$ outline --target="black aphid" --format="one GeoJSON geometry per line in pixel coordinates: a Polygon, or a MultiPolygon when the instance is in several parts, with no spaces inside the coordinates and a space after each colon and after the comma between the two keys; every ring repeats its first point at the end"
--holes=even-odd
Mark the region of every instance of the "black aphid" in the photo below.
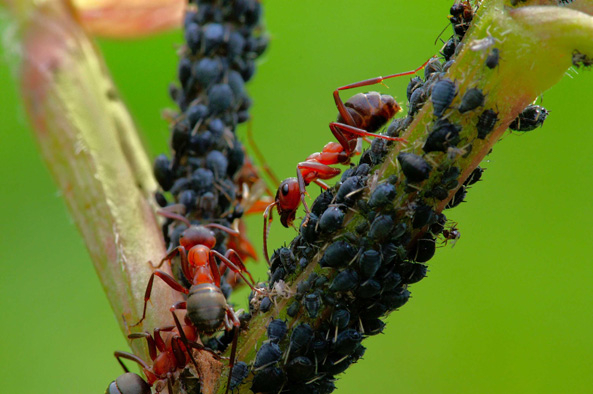
{"type": "Polygon", "coordinates": [[[381,299],[390,310],[393,310],[399,308],[404,305],[408,301],[410,297],[410,292],[404,288],[400,288],[390,292],[386,292],[382,294],[381,299]]]}
{"type": "Polygon", "coordinates": [[[243,361],[239,361],[234,364],[231,376],[230,389],[233,390],[239,386],[247,376],[249,372],[249,368],[247,364],[243,361]]]}
{"type": "Polygon", "coordinates": [[[381,319],[375,318],[377,319],[371,319],[362,321],[363,330],[365,335],[376,335],[382,332],[385,326],[385,324],[381,319]]]}
{"type": "Polygon", "coordinates": [[[408,253],[408,257],[412,260],[420,263],[429,261],[434,255],[436,248],[436,241],[430,234],[426,234],[416,242],[408,253]]]}
{"type": "Polygon", "coordinates": [[[421,228],[426,225],[433,224],[436,220],[436,214],[430,206],[424,205],[419,205],[416,209],[414,213],[412,224],[413,228],[421,228]]]}
{"type": "Polygon", "coordinates": [[[444,57],[445,61],[449,61],[454,55],[456,50],[457,45],[457,41],[455,37],[451,37],[443,46],[440,53],[444,57]]]}
{"type": "Polygon", "coordinates": [[[429,178],[432,168],[421,156],[411,153],[406,153],[404,152],[399,154],[397,158],[401,166],[403,172],[406,177],[407,181],[411,183],[416,183],[421,182],[429,178]]]}
{"type": "Polygon", "coordinates": [[[286,380],[284,372],[280,368],[276,367],[268,367],[258,372],[254,377],[252,383],[251,389],[254,393],[278,392],[284,384],[285,380],[286,380]]]}
{"type": "Polygon", "coordinates": [[[479,118],[476,126],[478,133],[478,138],[483,139],[492,131],[495,125],[498,121],[498,113],[491,109],[487,109],[482,112],[479,118]]]}
{"type": "Polygon", "coordinates": [[[295,358],[289,362],[286,366],[286,371],[289,381],[297,382],[301,382],[306,381],[314,374],[315,370],[315,366],[309,358],[302,356],[295,358]]]}
{"type": "Polygon", "coordinates": [[[324,212],[319,221],[319,226],[320,230],[324,232],[331,233],[341,228],[345,215],[345,214],[338,206],[330,207],[324,212]]]}
{"type": "Polygon", "coordinates": [[[338,274],[334,279],[329,287],[330,291],[339,292],[344,292],[354,290],[358,285],[358,275],[354,270],[346,269],[338,274]]]}
{"type": "Polygon", "coordinates": [[[306,216],[301,223],[300,229],[300,233],[305,241],[312,243],[318,241],[318,232],[317,225],[319,221],[319,217],[315,214],[311,212],[308,217],[308,222],[306,216]],[[304,224],[306,221],[308,225],[304,226],[304,224]]]}
{"type": "Polygon", "coordinates": [[[549,113],[544,107],[537,105],[532,104],[525,108],[522,112],[509,126],[510,130],[521,131],[529,131],[533,130],[538,127],[542,126],[549,113]]]}
{"type": "Polygon", "coordinates": [[[406,94],[407,92],[407,98],[409,102],[411,99],[412,94],[416,89],[420,87],[424,84],[423,80],[419,77],[413,77],[408,84],[406,94]]]}
{"type": "Polygon", "coordinates": [[[371,249],[363,252],[360,257],[359,262],[359,272],[363,278],[372,278],[376,273],[379,269],[381,265],[381,254],[375,250],[371,249]]]}
{"type": "Polygon", "coordinates": [[[267,328],[267,335],[270,341],[277,343],[283,339],[287,332],[287,326],[286,322],[280,319],[275,319],[270,322],[267,328]]]}
{"type": "Polygon", "coordinates": [[[258,351],[253,365],[255,369],[261,369],[272,365],[279,361],[282,355],[282,352],[277,344],[273,342],[268,342],[263,344],[258,351]]]}
{"type": "Polygon", "coordinates": [[[321,307],[321,299],[317,293],[313,293],[305,296],[303,300],[303,304],[307,313],[310,318],[316,318],[318,314],[321,307]]]}
{"type": "Polygon", "coordinates": [[[430,98],[433,104],[433,110],[434,116],[438,118],[442,116],[445,110],[449,107],[453,100],[455,96],[456,92],[456,87],[454,82],[449,79],[442,79],[444,80],[437,81],[432,88],[432,93],[430,98]]]}
{"type": "Polygon", "coordinates": [[[171,188],[175,180],[173,176],[173,173],[170,167],[170,162],[166,155],[162,154],[156,157],[153,170],[156,179],[162,188],[167,191],[171,188]]]}
{"type": "Polygon", "coordinates": [[[411,284],[416,283],[423,279],[427,275],[428,268],[426,265],[415,263],[404,263],[399,270],[403,283],[407,284],[411,284]]]}
{"type": "Polygon", "coordinates": [[[350,320],[350,314],[348,310],[344,309],[335,309],[332,314],[331,319],[331,321],[332,325],[333,325],[339,329],[343,329],[347,327],[350,320]]]}
{"type": "Polygon", "coordinates": [[[227,84],[216,84],[211,87],[208,92],[209,108],[210,112],[215,114],[223,112],[230,108],[234,100],[234,96],[231,87],[227,84]]]}
{"type": "Polygon", "coordinates": [[[353,204],[356,199],[356,192],[362,191],[364,184],[363,179],[359,176],[352,176],[347,179],[341,184],[339,189],[336,194],[335,197],[337,203],[344,203],[348,205],[353,204]]]}
{"type": "Polygon", "coordinates": [[[499,49],[497,48],[493,48],[490,52],[486,59],[485,64],[489,69],[493,69],[494,68],[498,65],[499,61],[499,49]]]}
{"type": "Polygon", "coordinates": [[[454,147],[460,142],[459,132],[461,129],[459,126],[452,124],[449,121],[441,119],[435,123],[434,129],[428,136],[423,148],[426,153],[436,151],[446,152],[449,147],[454,147]]]}
{"type": "Polygon", "coordinates": [[[377,280],[369,279],[361,284],[357,290],[357,296],[365,299],[374,297],[380,293],[382,289],[381,285],[377,280]]]}
{"type": "Polygon", "coordinates": [[[346,265],[354,258],[356,252],[352,246],[343,240],[339,240],[331,244],[326,250],[320,262],[321,267],[332,267],[334,268],[346,265]]]}
{"type": "Polygon", "coordinates": [[[424,69],[424,79],[427,80],[429,79],[430,75],[436,72],[441,72],[442,70],[442,66],[441,62],[438,58],[434,58],[430,60],[429,60],[424,69]]]}
{"type": "Polygon", "coordinates": [[[299,311],[300,309],[300,302],[295,300],[293,303],[288,306],[287,311],[288,316],[293,317],[295,317],[299,311]]]}
{"type": "Polygon", "coordinates": [[[477,88],[472,88],[467,90],[463,97],[460,105],[458,110],[462,114],[466,112],[471,111],[483,105],[485,97],[481,90],[477,88]]]}
{"type": "Polygon", "coordinates": [[[322,215],[327,209],[331,203],[334,197],[334,195],[329,189],[319,195],[315,200],[311,208],[311,212],[318,216],[322,215]]]}
{"type": "Polygon", "coordinates": [[[369,235],[370,238],[379,241],[383,241],[387,239],[390,235],[394,227],[394,223],[393,218],[389,215],[380,215],[375,218],[370,226],[369,235]]]}
{"type": "Polygon", "coordinates": [[[408,112],[409,116],[414,116],[420,109],[424,104],[427,98],[424,88],[420,87],[413,92],[409,101],[409,110],[408,112]]]}
{"type": "Polygon", "coordinates": [[[466,190],[465,186],[462,185],[457,191],[453,197],[448,203],[445,208],[445,209],[449,209],[457,206],[462,202],[464,201],[466,194],[466,190]]]}
{"type": "Polygon", "coordinates": [[[354,329],[348,329],[339,333],[332,347],[334,352],[341,355],[350,355],[362,340],[362,336],[359,332],[354,329]]]}
{"type": "Polygon", "coordinates": [[[306,323],[302,323],[293,330],[291,334],[290,341],[290,351],[297,353],[305,349],[310,345],[314,335],[313,329],[306,323]]]}
{"type": "Polygon", "coordinates": [[[370,197],[368,203],[371,208],[380,208],[391,203],[396,196],[397,192],[395,186],[389,183],[382,183],[375,188],[370,197]]]}
{"type": "Polygon", "coordinates": [[[272,302],[270,298],[268,297],[264,297],[261,302],[259,307],[260,311],[265,312],[269,311],[272,305],[272,302]]]}
{"type": "Polygon", "coordinates": [[[197,62],[193,69],[194,73],[194,76],[199,83],[206,88],[207,88],[214,84],[219,82],[222,77],[224,69],[221,59],[218,57],[210,58],[206,57],[197,62]]]}
{"type": "Polygon", "coordinates": [[[484,169],[480,167],[476,167],[468,177],[464,183],[465,186],[469,186],[474,184],[480,180],[482,175],[484,171],[484,169]]]}
{"type": "Polygon", "coordinates": [[[351,365],[353,361],[351,357],[346,357],[339,355],[334,355],[329,357],[325,364],[324,363],[323,368],[328,374],[335,375],[339,374],[345,371],[351,365]]]}

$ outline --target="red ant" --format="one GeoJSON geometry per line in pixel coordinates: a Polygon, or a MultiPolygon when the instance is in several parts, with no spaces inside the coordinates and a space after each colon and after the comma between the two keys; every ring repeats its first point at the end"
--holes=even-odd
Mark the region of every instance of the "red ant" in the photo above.
{"type": "Polygon", "coordinates": [[[220,288],[221,282],[221,275],[227,267],[236,273],[255,291],[253,278],[244,265],[238,253],[232,249],[228,249],[224,255],[213,249],[216,244],[215,234],[208,228],[215,228],[226,232],[232,235],[239,235],[236,231],[218,224],[213,223],[201,226],[192,225],[184,216],[165,211],[159,213],[164,216],[184,222],[188,227],[182,234],[179,241],[180,245],[168,253],[155,268],[159,268],[167,260],[170,265],[172,259],[179,254],[181,261],[181,266],[183,274],[192,285],[188,290],[168,274],[158,269],[151,274],[145,293],[142,318],[134,326],[138,325],[145,319],[147,304],[150,298],[155,275],[159,277],[170,287],[187,295],[187,301],[177,303],[171,307],[171,311],[182,309],[187,309],[186,321],[190,322],[198,330],[206,334],[212,334],[223,326],[228,331],[235,330],[230,360],[229,382],[232,372],[237,345],[240,322],[231,306],[227,304],[226,299],[220,288]],[[221,267],[217,267],[216,258],[220,259],[221,267]],[[243,274],[247,274],[252,281],[247,280],[243,274]]]}
{"type": "Polygon", "coordinates": [[[304,162],[300,162],[297,166],[297,177],[285,179],[280,185],[276,194],[275,201],[267,207],[264,213],[264,252],[268,264],[270,263],[267,251],[267,236],[272,217],[272,208],[276,206],[282,224],[286,227],[291,226],[299,206],[302,201],[308,218],[310,212],[305,200],[306,188],[311,182],[316,183],[325,190],[329,187],[322,181],[336,177],[342,170],[329,166],[335,164],[349,164],[352,156],[356,154],[360,154],[361,148],[359,141],[368,137],[376,137],[391,141],[406,142],[403,138],[373,134],[402,109],[391,95],[382,95],[378,92],[358,93],[343,103],[339,95],[339,91],[381,83],[386,79],[415,74],[426,66],[428,60],[423,65],[412,71],[369,79],[337,88],[332,94],[339,113],[337,121],[329,124],[330,130],[338,142],[330,142],[325,145],[322,151],[310,155],[304,162]]]}
{"type": "Polygon", "coordinates": [[[126,352],[116,351],[114,355],[127,374],[130,373],[121,359],[127,359],[139,363],[148,381],[145,381],[138,376],[124,379],[119,378],[110,385],[108,389],[109,393],[125,394],[130,392],[139,393],[150,393],[149,387],[155,386],[156,393],[164,390],[165,380],[167,385],[169,394],[173,394],[173,384],[176,378],[176,373],[185,368],[190,359],[197,371],[197,365],[191,352],[191,348],[206,350],[203,346],[196,343],[197,335],[196,328],[188,324],[182,327],[174,312],[172,312],[176,325],[159,328],[155,328],[152,335],[148,332],[129,334],[128,339],[146,338],[152,365],[150,365],[136,355],[126,352]],[[164,339],[161,333],[167,333],[164,339]]]}

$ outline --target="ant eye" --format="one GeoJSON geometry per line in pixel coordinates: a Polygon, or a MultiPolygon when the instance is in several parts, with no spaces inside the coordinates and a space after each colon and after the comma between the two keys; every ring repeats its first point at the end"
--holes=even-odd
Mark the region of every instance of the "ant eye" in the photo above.
{"type": "Polygon", "coordinates": [[[281,190],[283,195],[286,196],[289,192],[289,187],[287,183],[283,185],[282,184],[282,188],[281,190]]]}

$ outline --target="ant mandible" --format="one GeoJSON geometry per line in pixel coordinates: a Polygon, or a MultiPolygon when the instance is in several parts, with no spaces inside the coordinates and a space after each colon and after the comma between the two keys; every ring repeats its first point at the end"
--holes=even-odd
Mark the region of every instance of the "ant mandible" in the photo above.
{"type": "Polygon", "coordinates": [[[378,92],[358,93],[343,103],[339,95],[339,91],[382,83],[386,79],[414,74],[423,69],[430,59],[421,66],[414,70],[365,80],[337,88],[332,94],[339,113],[337,121],[329,124],[330,130],[338,142],[330,142],[325,145],[322,151],[310,155],[304,162],[300,162],[297,166],[297,177],[285,179],[280,185],[276,194],[275,201],[268,206],[264,213],[264,254],[269,265],[269,256],[267,252],[267,237],[270,224],[272,220],[272,208],[276,206],[282,224],[286,227],[291,226],[299,206],[302,201],[307,216],[305,220],[305,225],[310,212],[305,200],[306,188],[311,182],[316,183],[325,190],[329,188],[323,181],[337,176],[342,170],[329,166],[336,164],[349,164],[352,156],[361,152],[360,138],[375,137],[391,141],[406,142],[401,138],[385,136],[374,133],[402,109],[391,95],[382,95],[378,92]]]}
{"type": "Polygon", "coordinates": [[[125,394],[134,393],[143,394],[151,392],[150,387],[154,386],[157,393],[162,391],[166,382],[169,393],[173,393],[173,384],[176,378],[176,373],[185,368],[190,359],[197,371],[197,365],[190,349],[207,350],[196,342],[197,334],[195,327],[188,325],[181,326],[174,312],[172,312],[176,325],[164,327],[155,328],[152,335],[148,332],[130,334],[128,338],[132,339],[145,338],[148,344],[149,354],[152,361],[151,365],[136,355],[126,352],[117,351],[113,354],[126,372],[110,384],[106,392],[110,394],[125,394]],[[129,372],[122,359],[127,359],[138,363],[147,378],[147,382],[139,376],[129,372]],[[162,332],[167,334],[163,340],[162,332]]]}
{"type": "Polygon", "coordinates": [[[180,245],[168,253],[155,268],[159,268],[167,260],[170,265],[172,259],[179,254],[181,261],[181,266],[183,274],[192,285],[188,290],[168,274],[158,269],[151,274],[145,293],[142,318],[132,326],[138,326],[145,318],[147,305],[150,298],[155,275],[159,277],[171,288],[187,295],[187,300],[174,304],[170,310],[187,309],[186,319],[198,330],[206,334],[212,334],[223,326],[228,331],[235,330],[231,352],[229,380],[231,375],[236,351],[240,322],[231,306],[227,304],[226,299],[220,288],[221,282],[221,273],[227,268],[238,274],[255,292],[254,282],[252,277],[245,267],[238,253],[230,248],[224,255],[213,249],[216,244],[215,234],[208,228],[215,228],[226,232],[232,235],[238,235],[236,231],[218,224],[213,223],[201,226],[192,225],[185,217],[167,211],[159,213],[164,216],[184,222],[188,227],[182,234],[179,241],[180,245]],[[221,261],[220,269],[216,263],[216,257],[221,261]],[[248,275],[251,281],[244,277],[244,273],[248,275]]]}

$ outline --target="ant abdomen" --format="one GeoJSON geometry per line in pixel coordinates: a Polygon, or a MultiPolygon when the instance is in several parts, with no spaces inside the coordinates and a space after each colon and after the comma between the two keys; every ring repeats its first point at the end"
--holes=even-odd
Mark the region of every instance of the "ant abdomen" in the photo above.
{"type": "Polygon", "coordinates": [[[187,301],[187,314],[190,320],[200,332],[211,333],[217,330],[223,323],[226,310],[226,300],[219,287],[211,283],[201,283],[190,288],[187,301]]]}
{"type": "MultiPolygon", "coordinates": [[[[374,132],[379,129],[398,112],[401,108],[392,96],[378,93],[379,92],[370,92],[368,93],[359,93],[353,96],[344,103],[345,107],[354,120],[354,126],[369,132],[374,132]]],[[[337,122],[349,124],[339,115],[337,122]]]]}

